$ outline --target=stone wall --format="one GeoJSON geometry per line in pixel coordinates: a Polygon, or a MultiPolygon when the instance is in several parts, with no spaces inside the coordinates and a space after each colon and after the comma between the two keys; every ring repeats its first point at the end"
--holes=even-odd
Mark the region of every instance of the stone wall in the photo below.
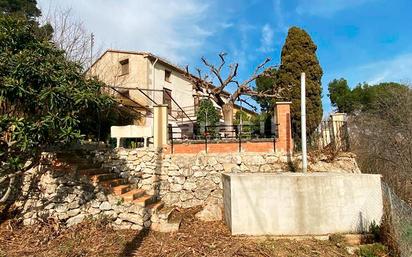
{"type": "Polygon", "coordinates": [[[56,167],[48,163],[36,167],[28,171],[23,178],[23,182],[22,193],[16,201],[16,207],[20,208],[24,224],[29,225],[42,220],[53,219],[60,223],[70,226],[81,222],[86,219],[95,219],[106,218],[116,229],[140,229],[151,226],[151,211],[144,208],[127,202],[123,202],[121,198],[115,196],[105,191],[105,189],[91,183],[89,179],[83,176],[78,176],[75,170],[56,167]]]}
{"type": "MultiPolygon", "coordinates": [[[[143,188],[152,194],[155,194],[167,204],[187,208],[199,205],[204,205],[209,202],[222,203],[222,185],[221,174],[232,172],[260,172],[267,173],[293,171],[298,170],[301,157],[299,155],[291,157],[280,153],[232,153],[210,154],[201,153],[197,154],[164,154],[149,148],[143,149],[115,149],[111,151],[97,152],[96,155],[99,161],[103,161],[103,166],[115,171],[139,188],[143,188]]],[[[344,155],[329,163],[326,157],[320,156],[309,160],[309,171],[329,171],[351,173],[360,173],[352,155],[344,155]]]]}
{"type": "Polygon", "coordinates": [[[155,194],[154,190],[159,183],[155,175],[159,175],[161,173],[162,163],[162,156],[160,152],[151,148],[143,148],[131,149],[117,148],[112,150],[102,150],[94,151],[93,155],[95,156],[97,162],[101,162],[103,167],[119,174],[121,178],[126,178],[132,184],[139,188],[145,189],[148,193],[155,194]]]}
{"type": "MultiPolygon", "coordinates": [[[[240,173],[252,172],[273,173],[289,171],[298,169],[299,156],[290,157],[279,153],[237,153],[215,154],[164,154],[149,148],[144,149],[121,149],[92,151],[93,160],[102,164],[102,167],[117,173],[128,180],[132,187],[145,189],[147,193],[155,195],[169,205],[185,208],[212,203],[221,205],[223,196],[222,174],[231,172],[240,173]]],[[[92,184],[88,178],[77,174],[76,170],[66,169],[55,167],[49,163],[34,168],[26,174],[23,185],[22,196],[16,204],[21,207],[25,224],[30,224],[39,219],[45,219],[52,218],[68,225],[72,225],[80,222],[87,218],[97,218],[106,217],[116,228],[132,228],[137,229],[150,226],[151,214],[144,208],[131,204],[123,202],[120,197],[112,195],[96,184],[92,184]]],[[[338,158],[333,162],[327,162],[326,158],[321,157],[309,161],[309,168],[321,171],[330,171],[350,173],[360,173],[352,155],[346,155],[338,158]]]]}

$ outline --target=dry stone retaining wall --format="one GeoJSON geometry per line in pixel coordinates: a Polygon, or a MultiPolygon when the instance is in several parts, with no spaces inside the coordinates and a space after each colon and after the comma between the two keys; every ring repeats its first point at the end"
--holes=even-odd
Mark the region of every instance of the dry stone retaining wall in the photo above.
{"type": "MultiPolygon", "coordinates": [[[[194,154],[164,154],[149,148],[144,149],[121,149],[93,151],[94,161],[128,179],[132,186],[145,189],[148,193],[156,195],[168,205],[172,205],[187,208],[199,205],[214,204],[221,205],[223,188],[221,174],[229,172],[283,172],[293,170],[293,163],[299,161],[299,156],[291,157],[274,153],[266,153],[194,154]]],[[[68,225],[72,225],[80,222],[87,218],[98,218],[105,217],[117,228],[128,228],[139,229],[150,226],[152,216],[146,208],[123,202],[120,197],[113,196],[97,185],[93,185],[87,178],[78,176],[75,171],[61,171],[54,169],[50,164],[42,164],[26,174],[23,184],[22,197],[16,204],[22,209],[24,224],[31,224],[39,219],[53,218],[68,225]]],[[[359,171],[352,155],[338,157],[335,162],[329,163],[322,158],[309,162],[310,166],[321,171],[325,170],[343,172],[358,173],[359,171]]]]}
{"type": "MultiPolygon", "coordinates": [[[[111,151],[97,152],[96,157],[103,162],[104,166],[116,172],[137,186],[157,195],[168,205],[173,205],[185,208],[201,205],[211,202],[222,204],[222,185],[221,174],[229,172],[262,172],[266,173],[292,171],[299,168],[298,164],[301,157],[297,155],[292,157],[279,153],[241,153],[207,154],[203,153],[195,154],[164,154],[149,148],[142,149],[115,149],[111,151]]],[[[312,158],[309,162],[309,169],[317,171],[327,171],[360,173],[353,155],[347,154],[337,158],[332,162],[328,162],[325,157],[312,158]]]]}
{"type": "Polygon", "coordinates": [[[53,219],[69,226],[79,223],[86,219],[96,219],[105,218],[117,229],[140,229],[151,226],[151,215],[150,210],[131,203],[123,202],[121,198],[107,193],[104,189],[97,185],[93,185],[86,177],[77,176],[75,170],[57,170],[52,166],[47,164],[43,164],[32,169],[26,173],[23,179],[23,183],[22,194],[16,202],[16,206],[20,208],[24,224],[29,225],[41,220],[53,219]]]}

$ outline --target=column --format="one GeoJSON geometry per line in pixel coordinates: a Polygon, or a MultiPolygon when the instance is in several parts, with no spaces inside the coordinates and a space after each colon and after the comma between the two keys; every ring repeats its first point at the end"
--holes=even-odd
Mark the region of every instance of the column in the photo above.
{"type": "Polygon", "coordinates": [[[277,124],[278,134],[278,139],[276,143],[276,151],[283,152],[288,154],[292,154],[293,150],[293,144],[291,126],[291,121],[290,108],[291,102],[276,102],[274,114],[275,115],[274,119],[277,124]]]}
{"type": "Polygon", "coordinates": [[[154,106],[153,110],[154,114],[153,121],[153,132],[154,148],[159,149],[163,148],[167,145],[168,133],[168,105],[166,104],[162,104],[160,105],[154,106]]]}

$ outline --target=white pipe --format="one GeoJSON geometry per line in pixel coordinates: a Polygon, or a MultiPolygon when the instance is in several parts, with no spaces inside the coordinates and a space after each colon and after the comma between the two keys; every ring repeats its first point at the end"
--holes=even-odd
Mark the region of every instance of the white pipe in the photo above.
{"type": "MultiPolygon", "coordinates": [[[[152,99],[155,99],[155,95],[156,91],[155,92],[156,87],[155,82],[155,64],[157,63],[158,59],[159,58],[156,58],[152,65],[152,90],[153,88],[152,95],[152,99]]],[[[151,103],[153,107],[153,103],[151,101],[151,103]]]]}
{"type": "Polygon", "coordinates": [[[307,172],[307,149],[306,128],[306,109],[305,88],[305,72],[301,73],[301,134],[302,154],[302,172],[307,172]]]}

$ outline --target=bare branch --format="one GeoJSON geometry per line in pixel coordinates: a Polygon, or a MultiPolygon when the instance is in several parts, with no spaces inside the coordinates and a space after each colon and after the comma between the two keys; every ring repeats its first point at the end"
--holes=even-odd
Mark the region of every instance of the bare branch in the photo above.
{"type": "Polygon", "coordinates": [[[73,15],[71,8],[63,9],[59,7],[49,8],[49,12],[42,17],[41,23],[46,24],[50,24],[53,28],[54,31],[52,40],[57,47],[65,51],[65,54],[68,59],[78,62],[84,67],[90,64],[93,57],[91,54],[91,35],[85,27],[84,23],[73,15]]]}

